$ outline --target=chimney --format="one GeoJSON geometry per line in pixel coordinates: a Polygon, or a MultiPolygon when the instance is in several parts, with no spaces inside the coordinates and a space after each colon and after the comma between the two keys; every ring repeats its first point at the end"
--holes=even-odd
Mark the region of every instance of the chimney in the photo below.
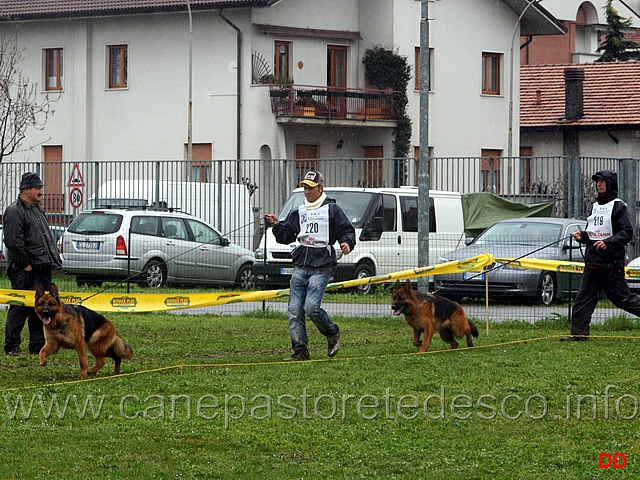
{"type": "Polygon", "coordinates": [[[584,114],[583,89],[583,85],[585,74],[583,68],[575,67],[569,67],[564,70],[565,86],[565,120],[570,121],[579,120],[584,114]]]}

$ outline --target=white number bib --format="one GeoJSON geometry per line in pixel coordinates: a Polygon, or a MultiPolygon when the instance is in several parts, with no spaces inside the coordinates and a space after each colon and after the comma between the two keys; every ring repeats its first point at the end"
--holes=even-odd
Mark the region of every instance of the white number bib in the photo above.
{"type": "Polygon", "coordinates": [[[313,210],[308,210],[302,204],[299,208],[300,230],[297,239],[300,244],[305,246],[323,248],[329,246],[329,206],[325,205],[313,210]]]}
{"type": "Polygon", "coordinates": [[[587,221],[587,226],[586,230],[591,240],[600,240],[608,238],[613,235],[611,219],[612,212],[615,202],[621,199],[615,199],[608,203],[603,205],[598,204],[597,202],[593,204],[592,212],[587,221]]]}

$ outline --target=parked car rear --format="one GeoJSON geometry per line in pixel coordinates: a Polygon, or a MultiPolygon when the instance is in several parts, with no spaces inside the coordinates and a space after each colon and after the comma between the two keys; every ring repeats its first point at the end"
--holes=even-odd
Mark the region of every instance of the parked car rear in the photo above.
{"type": "Polygon", "coordinates": [[[130,279],[143,286],[158,287],[167,284],[227,285],[235,285],[247,290],[256,286],[253,271],[254,255],[251,251],[232,243],[204,221],[184,213],[162,210],[134,209],[96,209],[81,212],[69,226],[61,241],[61,253],[64,271],[76,276],[77,285],[100,285],[105,281],[121,281],[130,279]]]}

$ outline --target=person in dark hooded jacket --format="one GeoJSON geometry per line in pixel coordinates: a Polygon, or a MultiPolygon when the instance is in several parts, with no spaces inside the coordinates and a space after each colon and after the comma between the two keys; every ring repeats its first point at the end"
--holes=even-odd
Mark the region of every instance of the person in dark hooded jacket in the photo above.
{"type": "Polygon", "coordinates": [[[590,322],[601,292],[617,307],[640,317],[640,296],[630,292],[625,276],[626,257],[625,248],[633,238],[633,226],[627,205],[618,196],[617,174],[609,170],[601,170],[591,177],[596,183],[597,197],[587,221],[586,230],[574,232],[573,236],[578,243],[586,244],[584,270],[572,312],[571,337],[561,337],[560,341],[583,341],[588,339],[590,322]]]}

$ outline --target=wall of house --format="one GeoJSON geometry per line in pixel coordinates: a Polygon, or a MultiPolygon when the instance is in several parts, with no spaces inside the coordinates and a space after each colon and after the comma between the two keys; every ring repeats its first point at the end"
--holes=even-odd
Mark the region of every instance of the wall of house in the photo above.
{"type": "MultiPolygon", "coordinates": [[[[189,73],[188,53],[189,49],[188,20],[186,15],[159,15],[38,22],[27,22],[20,27],[19,40],[25,51],[24,71],[42,85],[42,48],[64,47],[64,90],[55,106],[55,113],[42,132],[30,131],[28,141],[32,144],[43,142],[63,146],[65,160],[92,158],[96,160],[184,158],[188,127],[189,73]],[[106,45],[127,43],[129,51],[128,88],[120,90],[106,89],[106,45]]],[[[235,120],[236,89],[235,48],[235,32],[214,13],[193,15],[193,143],[213,143],[214,156],[234,158],[235,152],[235,120]]],[[[239,13],[236,21],[248,28],[248,15],[239,13]]]]}
{"type": "MultiPolygon", "coordinates": [[[[508,96],[510,68],[508,64],[511,36],[517,17],[502,1],[483,1],[483,8],[479,8],[477,0],[460,0],[455,2],[429,2],[430,32],[430,44],[434,51],[433,74],[433,88],[429,98],[430,112],[429,143],[433,147],[435,156],[480,156],[482,148],[503,150],[506,156],[508,143],[508,96]],[[501,95],[482,95],[482,52],[502,53],[501,86],[501,95]],[[455,42],[451,33],[464,30],[465,35],[455,35],[455,42]]],[[[514,152],[518,152],[519,75],[516,71],[514,83],[514,121],[513,138],[514,152]]],[[[412,111],[414,115],[419,96],[416,92],[412,97],[412,111]]],[[[519,69],[516,60],[514,68],[519,69]]]]}
{"type": "MultiPolygon", "coordinates": [[[[579,133],[580,156],[585,157],[620,158],[640,158],[640,129],[636,138],[636,130],[611,130],[609,135],[604,131],[587,131],[579,133]]],[[[521,136],[521,145],[526,146],[533,146],[532,156],[542,157],[562,155],[563,136],[561,132],[524,132],[521,136]]]]}
{"type": "MultiPolygon", "coordinates": [[[[25,145],[63,145],[63,160],[184,159],[188,122],[189,61],[188,17],[186,13],[29,22],[20,25],[20,41],[25,50],[25,73],[42,84],[42,48],[64,46],[65,89],[55,107],[56,112],[42,132],[30,130],[25,145]],[[128,89],[106,90],[106,45],[122,43],[129,45],[128,89]]],[[[271,113],[267,86],[251,85],[251,53],[258,51],[272,63],[274,38],[292,41],[292,75],[297,84],[326,86],[326,48],[329,43],[345,44],[351,48],[348,69],[349,87],[365,87],[362,57],[366,49],[376,45],[392,46],[413,65],[415,48],[420,43],[421,2],[414,0],[284,0],[270,9],[224,11],[227,16],[242,32],[242,84],[241,157],[250,158],[291,156],[297,141],[327,141],[321,151],[344,156],[362,156],[365,145],[383,145],[385,155],[393,155],[392,129],[345,129],[343,150],[332,152],[341,127],[308,127],[293,135],[271,113]],[[301,28],[360,31],[362,39],[352,40],[265,35],[252,24],[270,24],[301,28]]],[[[483,148],[508,152],[509,77],[513,74],[508,64],[511,37],[517,16],[503,1],[479,0],[429,1],[430,44],[434,49],[433,88],[429,96],[429,142],[436,156],[479,156],[483,148]],[[501,95],[481,95],[482,51],[502,54],[501,95]],[[465,31],[453,39],[452,32],[465,31]]],[[[214,12],[193,12],[193,130],[192,143],[212,143],[214,158],[236,158],[236,74],[236,32],[214,12]]],[[[420,94],[410,81],[408,113],[413,122],[412,145],[419,146],[420,94]]],[[[513,102],[513,153],[517,154],[519,141],[518,114],[519,81],[515,70],[513,102]]],[[[16,160],[41,160],[39,147],[23,155],[14,156],[16,160]]]]}

